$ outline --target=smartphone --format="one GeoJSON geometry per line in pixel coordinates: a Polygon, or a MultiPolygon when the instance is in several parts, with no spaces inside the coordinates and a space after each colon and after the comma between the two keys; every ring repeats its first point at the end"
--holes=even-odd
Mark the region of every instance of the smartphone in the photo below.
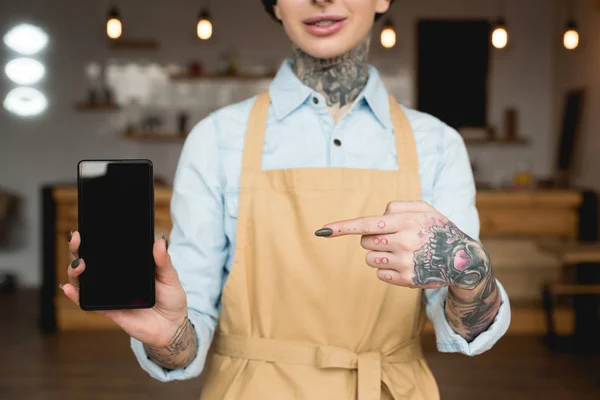
{"type": "Polygon", "coordinates": [[[79,257],[84,260],[86,267],[80,278],[80,306],[84,311],[147,308],[153,307],[155,302],[155,265],[153,255],[154,233],[154,190],[153,165],[150,160],[141,159],[137,160],[83,160],[78,163],[78,228],[81,238],[79,257]]]}

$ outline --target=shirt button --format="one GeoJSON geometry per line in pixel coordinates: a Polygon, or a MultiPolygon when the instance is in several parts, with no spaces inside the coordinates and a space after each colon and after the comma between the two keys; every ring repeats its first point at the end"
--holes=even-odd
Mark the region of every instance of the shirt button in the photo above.
{"type": "Polygon", "coordinates": [[[314,104],[318,104],[319,103],[319,99],[317,97],[313,97],[313,102],[314,104]]]}
{"type": "Polygon", "coordinates": [[[334,141],[334,145],[339,147],[339,145],[340,147],[342,143],[339,139],[335,139],[334,141]]]}

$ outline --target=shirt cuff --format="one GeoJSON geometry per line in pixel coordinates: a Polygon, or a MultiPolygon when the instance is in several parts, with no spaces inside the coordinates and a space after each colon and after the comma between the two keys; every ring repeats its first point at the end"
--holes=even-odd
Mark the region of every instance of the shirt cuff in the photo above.
{"type": "Polygon", "coordinates": [[[443,288],[431,295],[429,300],[430,306],[426,308],[428,315],[433,324],[436,335],[436,339],[437,347],[440,352],[451,353],[461,353],[469,356],[473,356],[481,354],[492,348],[497,341],[506,333],[510,324],[511,314],[509,299],[507,294],[500,282],[496,280],[501,296],[501,304],[498,312],[493,322],[488,329],[477,336],[473,341],[467,342],[462,336],[455,332],[449,324],[445,314],[445,305],[448,288],[443,288]]]}
{"type": "Polygon", "coordinates": [[[188,317],[193,326],[197,337],[198,349],[196,357],[187,367],[173,370],[166,369],[150,359],[145,351],[143,343],[136,339],[131,338],[131,347],[136,358],[140,366],[153,378],[162,382],[167,382],[179,380],[185,380],[197,377],[202,373],[210,344],[212,339],[212,332],[202,318],[190,313],[188,317]]]}

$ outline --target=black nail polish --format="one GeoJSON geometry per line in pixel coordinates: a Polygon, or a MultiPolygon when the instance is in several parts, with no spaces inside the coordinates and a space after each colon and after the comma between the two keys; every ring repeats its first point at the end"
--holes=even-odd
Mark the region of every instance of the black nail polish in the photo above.
{"type": "Polygon", "coordinates": [[[68,240],[69,244],[72,239],[72,235],[73,231],[70,231],[68,235],[68,240]]]}
{"type": "Polygon", "coordinates": [[[316,236],[323,237],[327,237],[332,235],[333,233],[332,229],[326,228],[322,228],[324,229],[317,230],[315,233],[316,236]]]}
{"type": "Polygon", "coordinates": [[[71,263],[71,267],[74,269],[78,267],[80,263],[80,259],[78,258],[76,259],[74,259],[71,263]]]}
{"type": "Polygon", "coordinates": [[[165,240],[165,247],[167,251],[169,247],[169,242],[167,238],[165,236],[161,237],[165,240]]]}

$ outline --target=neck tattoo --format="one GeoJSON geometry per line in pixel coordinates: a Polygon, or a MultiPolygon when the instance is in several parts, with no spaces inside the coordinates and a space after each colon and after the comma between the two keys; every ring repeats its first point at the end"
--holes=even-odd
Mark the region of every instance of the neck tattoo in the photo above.
{"type": "Polygon", "coordinates": [[[321,93],[325,98],[328,106],[341,108],[353,102],[358,96],[367,83],[368,77],[368,52],[370,44],[370,35],[354,49],[343,55],[328,59],[319,59],[309,55],[294,45],[292,64],[295,73],[305,85],[321,93]]]}

